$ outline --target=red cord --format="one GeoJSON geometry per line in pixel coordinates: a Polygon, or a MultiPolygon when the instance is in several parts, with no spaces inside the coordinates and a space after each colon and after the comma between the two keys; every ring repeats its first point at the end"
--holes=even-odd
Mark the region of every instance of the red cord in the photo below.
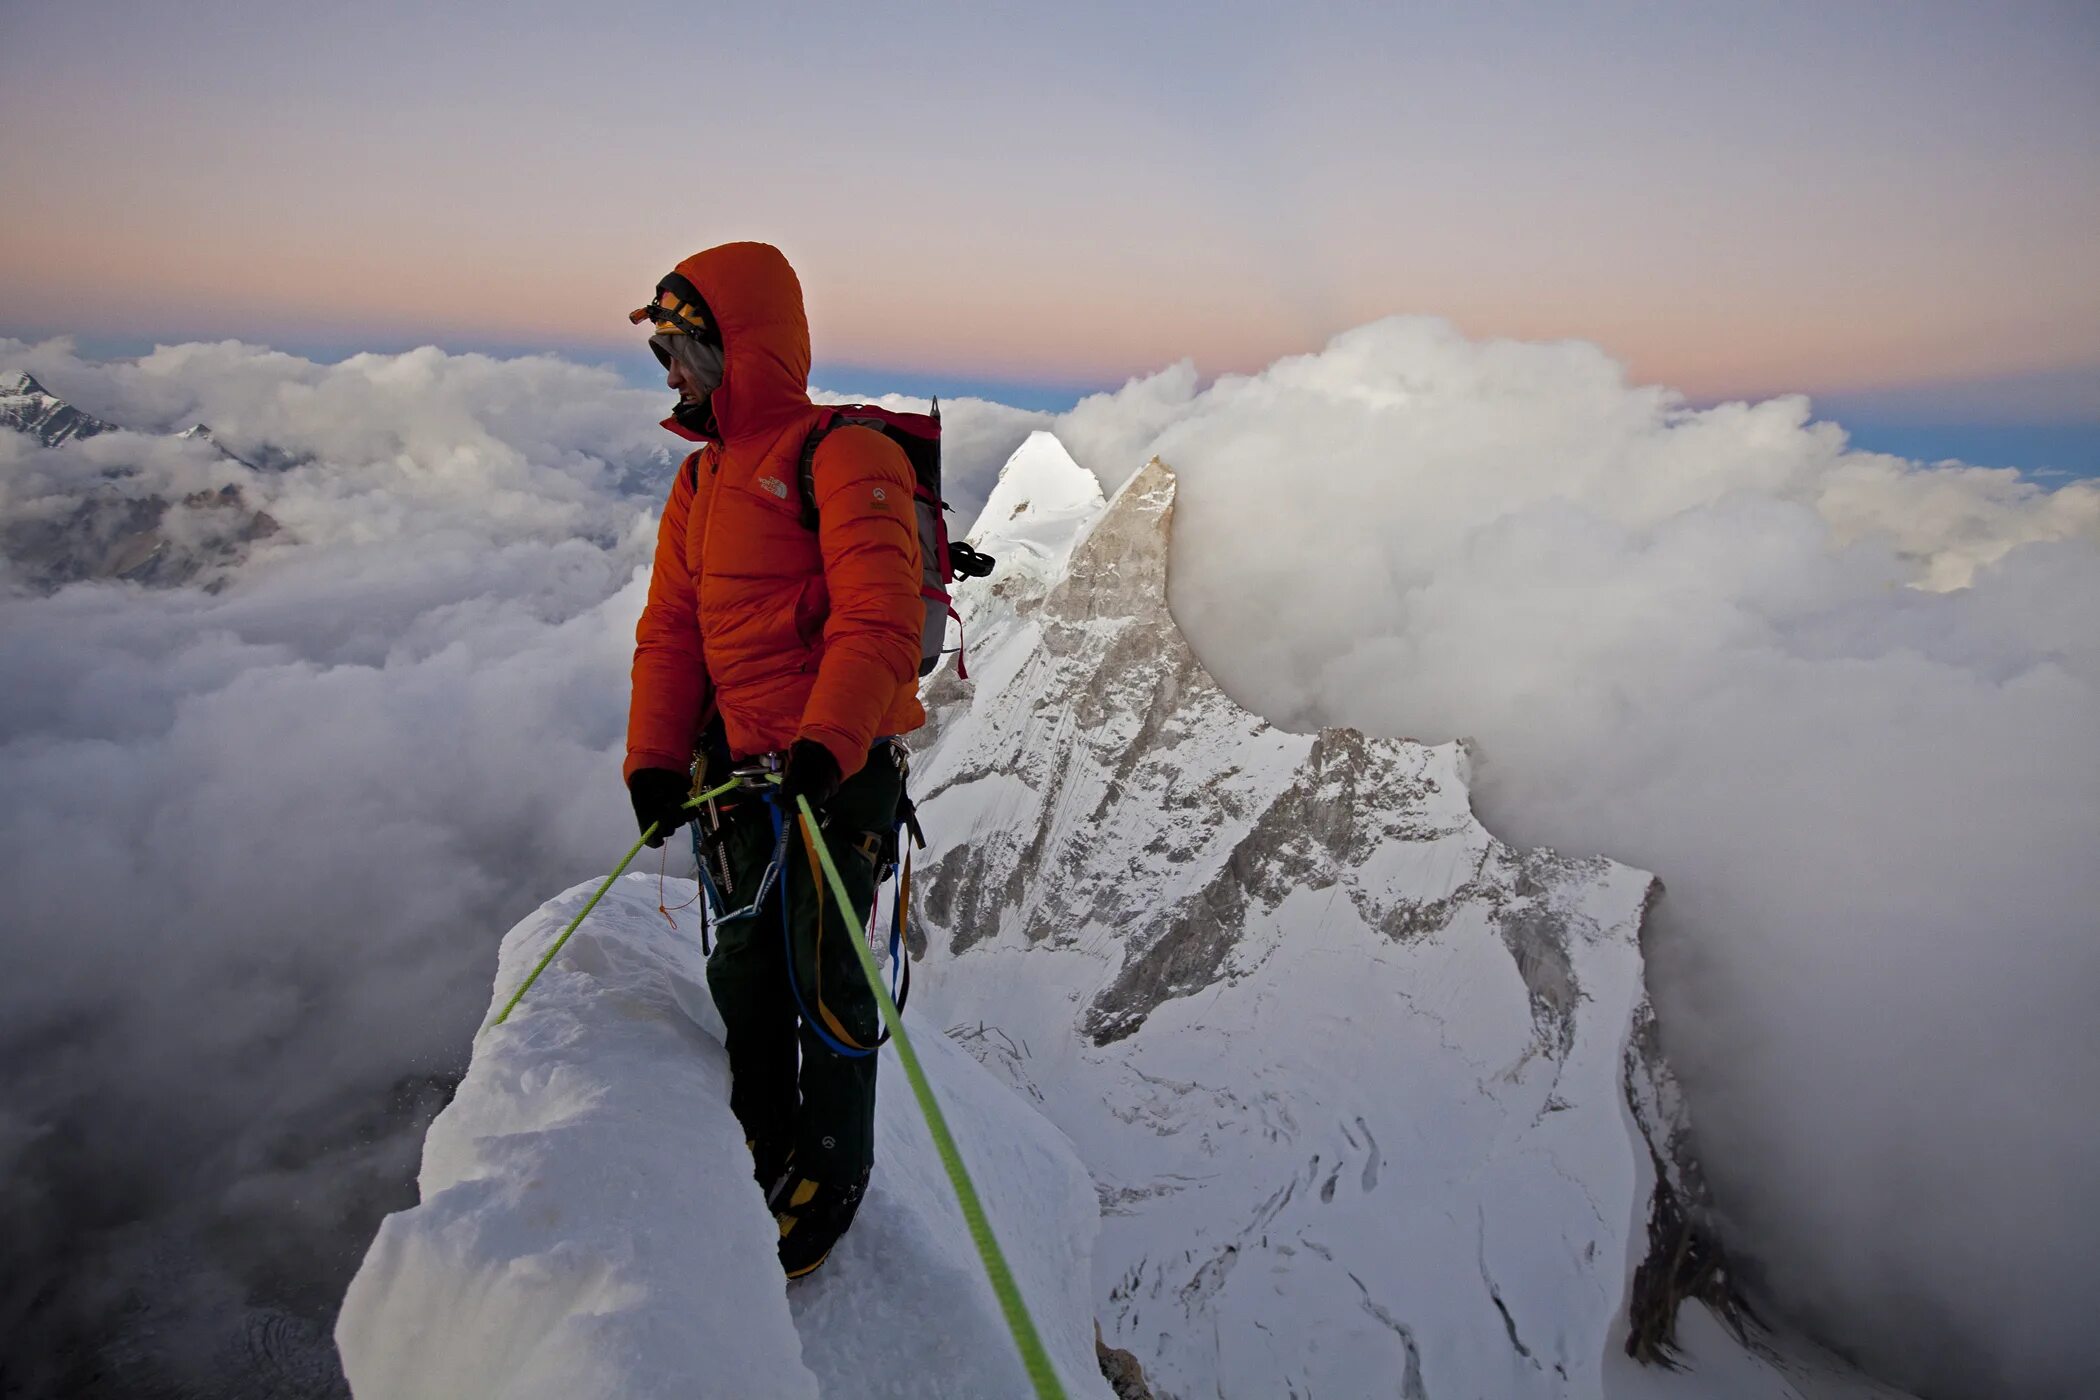
{"type": "MultiPolygon", "coordinates": [[[[680,927],[673,916],[673,909],[665,907],[665,876],[668,854],[668,841],[660,850],[659,889],[659,899],[658,912],[662,914],[673,929],[680,927]]],[[[696,882],[696,893],[692,898],[674,909],[681,910],[691,907],[700,897],[696,882]]]]}

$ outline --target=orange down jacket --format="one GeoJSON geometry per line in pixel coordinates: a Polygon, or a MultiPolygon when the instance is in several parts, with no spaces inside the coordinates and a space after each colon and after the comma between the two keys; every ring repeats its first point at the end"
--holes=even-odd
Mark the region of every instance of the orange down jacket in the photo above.
{"type": "Polygon", "coordinates": [[[802,448],[820,413],[808,399],[809,335],[799,282],[783,255],[769,244],[737,243],[708,249],[677,264],[711,311],[723,339],[724,372],[711,400],[718,437],[681,463],[661,518],[648,597],[637,629],[625,775],[650,767],[685,770],[707,720],[719,711],[733,756],[744,758],[809,738],[825,744],[846,777],[860,769],[875,737],[911,731],[925,720],[916,694],[923,609],[913,470],[901,449],[875,430],[847,425],[823,436],[812,465],[819,529],[803,526],[797,478],[802,448]]]}

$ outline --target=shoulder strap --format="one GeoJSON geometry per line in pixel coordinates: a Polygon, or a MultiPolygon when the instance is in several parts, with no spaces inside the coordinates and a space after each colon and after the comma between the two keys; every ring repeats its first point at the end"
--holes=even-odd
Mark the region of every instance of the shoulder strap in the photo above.
{"type": "Polygon", "coordinates": [[[836,408],[826,408],[806,438],[800,457],[798,471],[799,500],[801,507],[801,523],[806,530],[817,531],[819,524],[814,483],[814,459],[820,442],[839,424],[840,415],[836,408]]]}

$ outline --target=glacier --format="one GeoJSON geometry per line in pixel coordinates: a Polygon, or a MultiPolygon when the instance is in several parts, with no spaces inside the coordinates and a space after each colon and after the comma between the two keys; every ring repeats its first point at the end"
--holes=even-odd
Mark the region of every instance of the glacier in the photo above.
{"type": "MultiPolygon", "coordinates": [[[[1227,698],[1185,643],[1166,603],[1175,476],[1155,460],[1109,498],[1048,433],[1013,454],[970,537],[1000,568],[960,598],[970,677],[936,674],[911,779],[931,843],[918,857],[914,1038],[1070,1393],[1103,1394],[1094,1337],[1135,1357],[1156,1397],[1357,1395],[1857,1400],[1899,1396],[1797,1338],[1734,1328],[1691,1304],[1676,1331],[1678,1369],[1637,1365],[1624,1351],[1657,1182],[1692,1189],[1680,1109],[1654,1036],[1639,944],[1656,877],[1608,860],[1510,848],[1472,817],[1467,745],[1280,730],[1227,698]]],[[[484,1032],[458,1094],[428,1133],[416,1207],[387,1219],[349,1292],[336,1334],[358,1395],[1025,1395],[1028,1389],[909,1094],[894,1070],[884,1078],[875,1177],[855,1228],[817,1277],[785,1287],[736,1124],[695,931],[658,911],[692,896],[689,881],[619,880],[509,1024],[484,1032]]],[[[505,996],[588,894],[581,886],[550,902],[505,938],[494,995],[505,996]]]]}

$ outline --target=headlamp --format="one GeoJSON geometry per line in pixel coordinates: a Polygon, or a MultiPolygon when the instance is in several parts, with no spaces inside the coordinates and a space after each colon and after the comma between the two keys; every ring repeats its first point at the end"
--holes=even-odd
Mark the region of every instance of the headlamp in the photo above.
{"type": "Polygon", "coordinates": [[[680,274],[672,273],[657,285],[655,301],[629,313],[632,324],[652,323],[659,334],[682,334],[719,347],[721,340],[714,319],[690,282],[680,274]]]}

